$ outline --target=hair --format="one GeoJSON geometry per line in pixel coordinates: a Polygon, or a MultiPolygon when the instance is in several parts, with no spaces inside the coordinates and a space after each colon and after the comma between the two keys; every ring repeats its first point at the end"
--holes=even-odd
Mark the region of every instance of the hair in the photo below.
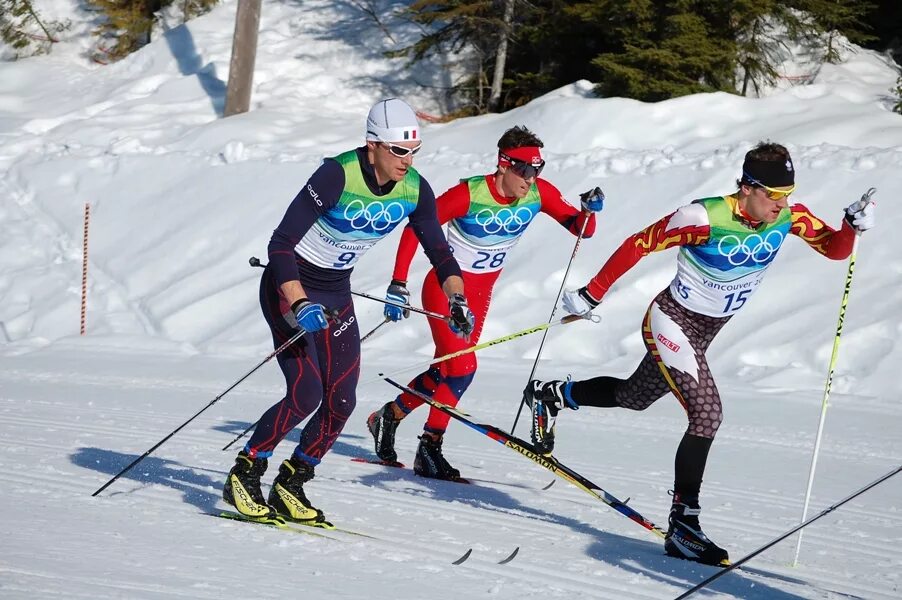
{"type": "Polygon", "coordinates": [[[524,126],[515,126],[504,132],[497,144],[499,149],[524,147],[529,146],[535,146],[541,148],[544,146],[542,141],[532,132],[524,126]]]}
{"type": "MultiPolygon", "coordinates": [[[[757,145],[747,152],[744,158],[745,161],[753,160],[755,161],[782,162],[791,159],[790,153],[785,146],[772,142],[761,141],[757,145]]],[[[742,178],[738,178],[736,181],[737,188],[748,183],[743,183],[742,178]]]]}

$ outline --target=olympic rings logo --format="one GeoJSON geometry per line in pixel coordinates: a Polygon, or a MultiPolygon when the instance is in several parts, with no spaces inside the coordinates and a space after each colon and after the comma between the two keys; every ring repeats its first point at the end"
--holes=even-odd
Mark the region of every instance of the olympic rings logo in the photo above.
{"type": "Polygon", "coordinates": [[[773,230],[763,237],[757,234],[748,235],[744,240],[735,235],[724,236],[718,243],[718,252],[728,260],[732,266],[741,266],[751,261],[758,264],[764,263],[770,260],[780,247],[784,238],[783,234],[777,230],[773,230]]]}
{"type": "Polygon", "coordinates": [[[404,206],[398,202],[391,202],[387,204],[377,201],[366,204],[358,199],[354,199],[345,207],[344,216],[349,222],[352,228],[359,230],[369,230],[380,232],[387,230],[403,219],[405,215],[404,206]]]}
{"type": "Polygon", "coordinates": [[[523,230],[532,220],[533,214],[528,208],[520,207],[515,210],[508,208],[504,208],[495,213],[487,208],[478,211],[474,217],[475,222],[483,228],[486,234],[492,235],[503,231],[508,234],[516,234],[523,230]]]}

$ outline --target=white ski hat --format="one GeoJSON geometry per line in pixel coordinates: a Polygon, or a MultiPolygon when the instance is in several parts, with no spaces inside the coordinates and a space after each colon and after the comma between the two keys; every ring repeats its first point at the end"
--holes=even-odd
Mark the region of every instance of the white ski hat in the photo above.
{"type": "Polygon", "coordinates": [[[390,98],[378,102],[372,106],[367,117],[366,134],[366,140],[387,142],[420,141],[419,126],[415,112],[407,103],[398,98],[390,98]]]}

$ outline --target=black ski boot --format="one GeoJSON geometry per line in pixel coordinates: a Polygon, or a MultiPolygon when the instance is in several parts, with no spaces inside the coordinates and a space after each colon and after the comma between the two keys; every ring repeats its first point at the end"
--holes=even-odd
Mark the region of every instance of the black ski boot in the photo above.
{"type": "Polygon", "coordinates": [[[413,468],[415,473],[423,477],[452,481],[460,479],[460,472],[449,464],[442,454],[442,437],[437,438],[425,433],[419,437],[420,443],[417,449],[413,468]]]}
{"type": "Polygon", "coordinates": [[[555,380],[544,382],[537,380],[530,381],[524,391],[524,399],[531,408],[532,417],[531,424],[531,440],[537,452],[544,455],[551,455],[554,447],[554,430],[556,418],[559,411],[565,408],[578,409],[579,407],[571,397],[569,391],[572,384],[568,379],[567,381],[555,380]]]}
{"type": "Polygon", "coordinates": [[[260,479],[267,469],[268,461],[264,458],[252,459],[242,450],[238,455],[223,487],[223,499],[236,508],[239,513],[252,518],[265,519],[276,517],[276,512],[264,499],[261,488],[260,479]]]}
{"type": "Polygon", "coordinates": [[[314,467],[292,455],[289,459],[283,461],[279,468],[279,473],[273,482],[272,488],[269,496],[269,503],[279,515],[286,519],[304,524],[327,527],[332,525],[326,521],[322,511],[312,506],[304,493],[303,485],[314,477],[314,467]]]}
{"type": "Polygon", "coordinates": [[[392,408],[394,401],[390,401],[381,408],[373,413],[371,413],[367,419],[367,426],[374,439],[375,445],[375,451],[380,460],[391,463],[397,463],[397,454],[394,448],[394,444],[395,432],[401,420],[395,418],[392,408]]]}
{"type": "Polygon", "coordinates": [[[724,549],[719,547],[706,536],[700,527],[699,520],[700,509],[697,497],[683,496],[674,492],[669,519],[669,526],[665,539],[665,551],[667,555],[715,566],[730,566],[728,552],[724,549]]]}

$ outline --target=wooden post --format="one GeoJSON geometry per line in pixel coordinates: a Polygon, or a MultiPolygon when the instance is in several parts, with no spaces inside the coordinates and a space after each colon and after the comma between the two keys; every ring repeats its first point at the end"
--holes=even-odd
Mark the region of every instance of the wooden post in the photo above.
{"type": "Polygon", "coordinates": [[[225,117],[249,111],[251,96],[262,0],[238,0],[238,4],[233,41],[224,113],[225,117]]]}
{"type": "Polygon", "coordinates": [[[81,336],[86,334],[86,306],[87,284],[88,262],[89,217],[90,213],[90,207],[89,203],[85,203],[84,216],[83,245],[82,287],[81,292],[81,307],[80,332],[81,336]]]}

